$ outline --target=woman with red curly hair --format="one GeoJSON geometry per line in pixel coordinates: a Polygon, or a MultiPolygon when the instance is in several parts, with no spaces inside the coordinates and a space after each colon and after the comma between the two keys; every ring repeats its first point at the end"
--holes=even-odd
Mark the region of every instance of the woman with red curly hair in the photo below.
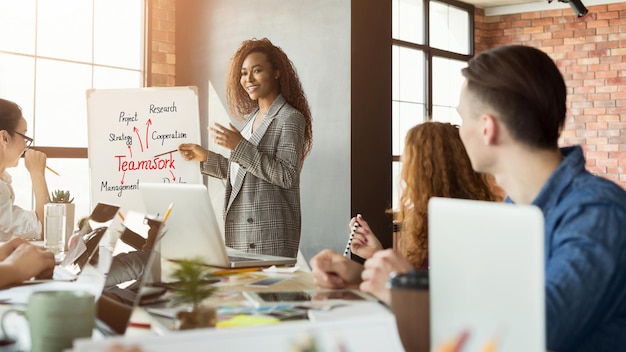
{"type": "MultiPolygon", "coordinates": [[[[468,156],[460,138],[458,126],[437,122],[426,122],[411,128],[406,135],[404,151],[402,157],[402,192],[396,220],[401,228],[401,235],[406,244],[404,256],[417,268],[427,268],[428,238],[427,208],[430,197],[439,197],[491,201],[504,199],[494,192],[493,176],[477,173],[473,170],[468,156]]],[[[350,228],[359,222],[351,247],[353,253],[365,259],[370,258],[376,251],[381,250],[382,246],[363,218],[359,215],[350,221],[350,228]]]]}
{"type": "Polygon", "coordinates": [[[230,159],[195,144],[181,144],[178,149],[184,159],[201,162],[201,173],[227,180],[224,209],[225,235],[226,246],[246,252],[291,257],[297,257],[301,232],[300,173],[305,158],[312,148],[312,119],[310,109],[294,66],[282,49],[274,45],[267,38],[244,41],[231,60],[226,89],[228,106],[234,118],[242,120],[243,126],[240,131],[231,124],[227,127],[216,123],[209,129],[216,144],[231,150],[230,159]]]}
{"type": "Polygon", "coordinates": [[[430,197],[441,197],[491,201],[498,201],[503,199],[492,177],[474,172],[467,154],[459,135],[459,128],[448,123],[434,122],[425,122],[410,129],[406,136],[404,151],[402,157],[402,193],[400,199],[400,207],[396,220],[400,223],[401,234],[407,243],[404,253],[397,253],[391,249],[385,250],[363,217],[359,215],[351,219],[349,226],[351,229],[357,221],[360,226],[356,228],[351,247],[353,253],[367,259],[363,265],[349,259],[331,250],[323,250],[310,260],[315,284],[321,288],[344,288],[358,285],[361,290],[370,294],[390,305],[390,290],[386,285],[390,272],[405,273],[415,268],[428,269],[428,236],[427,207],[430,197]]]}

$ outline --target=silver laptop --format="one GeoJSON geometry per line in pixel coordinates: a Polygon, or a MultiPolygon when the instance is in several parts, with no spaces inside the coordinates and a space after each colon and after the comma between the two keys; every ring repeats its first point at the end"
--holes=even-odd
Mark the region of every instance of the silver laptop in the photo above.
{"type": "Polygon", "coordinates": [[[292,265],[296,264],[296,258],[283,257],[248,253],[232,249],[225,246],[223,237],[206,187],[202,184],[150,183],[140,183],[140,192],[147,213],[163,217],[169,207],[173,205],[165,223],[164,234],[161,244],[161,253],[164,259],[174,260],[178,259],[199,257],[203,259],[206,264],[219,267],[232,268],[279,265],[292,265]]]}
{"type": "Polygon", "coordinates": [[[431,198],[428,209],[431,318],[431,343],[435,346],[454,339],[462,334],[468,334],[463,350],[470,351],[487,350],[487,346],[494,343],[497,351],[543,351],[546,345],[545,329],[544,236],[544,222],[542,213],[537,207],[488,202],[437,198],[431,198]]]}

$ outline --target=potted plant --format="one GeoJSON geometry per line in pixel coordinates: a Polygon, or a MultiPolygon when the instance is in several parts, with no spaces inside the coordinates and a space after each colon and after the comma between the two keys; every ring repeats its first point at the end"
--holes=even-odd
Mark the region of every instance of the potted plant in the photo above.
{"type": "Polygon", "coordinates": [[[212,296],[218,288],[211,285],[212,281],[207,279],[212,275],[209,269],[200,258],[194,258],[192,259],[184,259],[174,262],[175,268],[172,273],[172,277],[175,281],[171,285],[171,305],[176,306],[186,306],[186,309],[181,309],[177,314],[177,321],[176,325],[177,329],[189,329],[207,327],[215,327],[217,316],[216,308],[212,306],[202,304],[204,300],[212,296]]]}
{"type": "Polygon", "coordinates": [[[49,203],[58,203],[65,204],[65,214],[66,218],[65,233],[65,250],[67,250],[69,241],[74,229],[75,208],[75,204],[72,203],[74,199],[68,190],[54,190],[50,195],[49,199],[49,203]]]}

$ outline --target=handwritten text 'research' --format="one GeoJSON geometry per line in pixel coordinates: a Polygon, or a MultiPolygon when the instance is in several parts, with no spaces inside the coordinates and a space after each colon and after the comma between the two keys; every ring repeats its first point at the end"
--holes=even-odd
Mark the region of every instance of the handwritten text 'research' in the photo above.
{"type": "Polygon", "coordinates": [[[150,104],[149,110],[150,114],[159,114],[165,112],[177,112],[177,108],[174,101],[171,106],[157,106],[154,104],[150,104]]]}

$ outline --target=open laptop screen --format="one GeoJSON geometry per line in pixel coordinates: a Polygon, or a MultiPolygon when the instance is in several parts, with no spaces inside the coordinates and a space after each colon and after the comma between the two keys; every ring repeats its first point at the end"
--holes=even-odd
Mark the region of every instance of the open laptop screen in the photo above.
{"type": "Polygon", "coordinates": [[[545,351],[544,230],[543,213],[536,207],[490,202],[454,199],[432,198],[428,204],[429,236],[431,339],[436,346],[468,333],[464,350],[470,351],[486,350],[488,346],[497,345],[498,351],[545,351]]]}
{"type": "Polygon", "coordinates": [[[141,183],[140,188],[141,195],[147,213],[161,217],[173,203],[173,208],[167,219],[164,230],[165,234],[162,243],[162,254],[164,258],[174,260],[186,258],[200,258],[208,265],[220,267],[241,267],[283,265],[292,265],[296,263],[296,258],[281,257],[236,251],[225,246],[224,239],[208,194],[207,188],[202,184],[150,183],[141,183]]]}
{"type": "MultiPolygon", "coordinates": [[[[162,222],[140,213],[130,211],[127,215],[121,232],[113,248],[100,247],[100,256],[110,257],[110,265],[102,293],[97,302],[97,328],[105,335],[111,335],[124,334],[129,323],[133,310],[140,304],[142,294],[147,283],[160,280],[160,260],[155,260],[154,256],[159,253],[153,249],[158,245],[162,222]]],[[[160,289],[161,294],[166,290],[160,289]]]]}

